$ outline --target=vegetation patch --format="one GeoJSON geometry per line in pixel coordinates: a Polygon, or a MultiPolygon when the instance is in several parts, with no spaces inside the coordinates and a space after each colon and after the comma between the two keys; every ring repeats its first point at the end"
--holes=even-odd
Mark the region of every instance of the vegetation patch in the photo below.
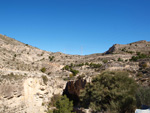
{"type": "Polygon", "coordinates": [[[41,70],[41,72],[45,73],[46,72],[46,68],[44,66],[41,70]]]}
{"type": "Polygon", "coordinates": [[[42,78],[44,84],[47,85],[48,80],[47,76],[43,75],[42,78]]]}
{"type": "Polygon", "coordinates": [[[132,61],[137,61],[139,59],[150,58],[150,56],[145,54],[141,54],[140,52],[137,52],[137,56],[131,56],[133,57],[129,60],[132,61]]]}
{"type": "MultiPolygon", "coordinates": [[[[86,65],[90,66],[92,68],[99,68],[103,65],[99,63],[98,64],[94,63],[90,62],[92,63],[85,62],[87,63],[83,63],[75,65],[75,66],[79,66],[80,67],[86,65]]],[[[102,61],[106,63],[109,61],[105,59],[105,60],[102,61]]]]}
{"type": "Polygon", "coordinates": [[[105,59],[104,58],[103,63],[107,63],[108,61],[109,60],[105,59]]]}
{"type": "Polygon", "coordinates": [[[145,105],[150,106],[150,97],[149,99],[150,95],[150,88],[148,87],[140,87],[137,92],[136,94],[137,106],[139,108],[142,106],[140,105],[145,105]]]}
{"type": "Polygon", "coordinates": [[[71,100],[70,102],[66,95],[62,96],[58,95],[54,95],[56,96],[52,97],[51,101],[49,105],[54,107],[56,108],[52,110],[52,109],[49,108],[51,107],[48,108],[47,113],[74,113],[72,112],[73,110],[73,103],[71,100]]]}
{"type": "Polygon", "coordinates": [[[98,63],[99,64],[91,63],[90,64],[89,66],[92,68],[99,68],[103,65],[98,63]]]}
{"type": "Polygon", "coordinates": [[[71,68],[70,72],[71,71],[73,75],[74,76],[75,76],[80,72],[77,70],[75,70],[71,68]]]}
{"type": "Polygon", "coordinates": [[[56,57],[52,56],[49,56],[49,60],[52,61],[54,61],[52,60],[56,57]]]}
{"type": "Polygon", "coordinates": [[[119,57],[118,60],[119,62],[120,60],[120,62],[124,60],[119,57]]]}
{"type": "Polygon", "coordinates": [[[91,83],[87,84],[85,89],[81,91],[80,97],[81,99],[81,103],[83,107],[88,108],[90,107],[93,111],[93,112],[110,111],[116,113],[133,113],[136,107],[136,101],[135,94],[137,89],[137,85],[134,79],[128,77],[128,73],[126,72],[112,71],[114,72],[105,72],[100,75],[99,75],[93,79],[91,83]]]}
{"type": "Polygon", "coordinates": [[[63,70],[66,70],[72,72],[72,75],[75,76],[79,73],[79,71],[72,68],[74,65],[72,63],[69,67],[69,65],[64,66],[63,70]]]}

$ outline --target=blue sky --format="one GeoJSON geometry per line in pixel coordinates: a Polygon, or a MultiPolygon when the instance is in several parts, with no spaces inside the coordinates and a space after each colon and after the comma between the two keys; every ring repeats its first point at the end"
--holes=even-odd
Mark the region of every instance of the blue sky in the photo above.
{"type": "Polygon", "coordinates": [[[61,52],[69,54],[85,54],[100,53],[104,52],[109,49],[109,47],[116,43],[121,44],[125,44],[141,40],[145,40],[150,41],[150,0],[0,0],[0,33],[16,39],[20,41],[39,48],[45,50],[53,52],[61,52]]]}

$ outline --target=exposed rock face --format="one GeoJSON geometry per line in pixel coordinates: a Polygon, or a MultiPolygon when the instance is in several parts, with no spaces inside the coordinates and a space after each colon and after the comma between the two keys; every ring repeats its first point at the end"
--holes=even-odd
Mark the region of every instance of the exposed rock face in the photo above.
{"type": "MultiPolygon", "coordinates": [[[[49,99],[55,94],[62,94],[63,90],[65,86],[66,82],[63,81],[58,79],[55,79],[48,77],[48,81],[46,86],[46,83],[45,85],[42,78],[40,77],[25,77],[25,78],[15,81],[16,82],[7,79],[3,80],[3,81],[0,85],[0,113],[24,113],[22,112],[31,113],[44,113],[44,112],[47,108],[47,107],[43,105],[51,100],[49,99]]],[[[3,75],[6,76],[8,75],[3,75]]]]}
{"type": "Polygon", "coordinates": [[[106,54],[110,54],[116,51],[116,45],[118,44],[113,45],[111,48],[108,49],[110,50],[106,51],[106,54]]]}
{"type": "Polygon", "coordinates": [[[73,100],[74,104],[74,106],[78,105],[79,101],[79,97],[80,91],[82,88],[83,90],[86,84],[86,80],[80,79],[76,81],[71,81],[67,82],[67,84],[65,89],[63,93],[64,95],[68,95],[66,96],[71,100],[73,100]]]}

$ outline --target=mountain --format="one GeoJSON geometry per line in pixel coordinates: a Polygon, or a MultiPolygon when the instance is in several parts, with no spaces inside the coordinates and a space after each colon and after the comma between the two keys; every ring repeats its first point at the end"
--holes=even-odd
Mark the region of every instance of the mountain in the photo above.
{"type": "MultiPolygon", "coordinates": [[[[71,90],[79,90],[74,86],[74,81],[78,79],[78,78],[82,78],[88,82],[90,82],[92,78],[96,75],[101,73],[107,70],[125,70],[129,72],[131,77],[133,77],[139,84],[144,85],[150,85],[150,57],[149,59],[150,53],[150,42],[144,41],[140,41],[124,45],[118,44],[113,45],[109,50],[104,53],[93,54],[84,56],[78,55],[71,55],[65,54],[58,52],[55,53],[42,50],[23,43],[11,38],[4,35],[0,35],[0,96],[0,112],[5,113],[18,113],[22,112],[33,113],[44,113],[47,108],[47,105],[53,95],[58,94],[62,94],[64,89],[68,92],[76,92],[71,90]],[[70,82],[74,89],[69,89],[69,85],[67,90],[65,89],[66,85],[70,82]]],[[[83,84],[78,82],[77,82],[76,85],[83,84]]],[[[78,95],[79,91],[77,91],[77,95],[78,95]]]]}

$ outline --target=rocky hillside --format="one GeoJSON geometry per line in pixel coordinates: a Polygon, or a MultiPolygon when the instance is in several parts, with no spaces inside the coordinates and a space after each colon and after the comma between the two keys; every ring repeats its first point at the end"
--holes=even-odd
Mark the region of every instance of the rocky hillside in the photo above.
{"type": "Polygon", "coordinates": [[[62,94],[65,87],[67,83],[67,86],[64,92],[74,92],[71,94],[73,98],[79,96],[79,90],[77,86],[82,83],[76,81],[74,86],[74,80],[84,78],[87,82],[91,81],[92,77],[107,70],[125,70],[129,72],[131,77],[135,78],[138,83],[144,85],[150,85],[150,71],[149,73],[150,67],[150,42],[145,41],[141,41],[132,43],[125,45],[116,44],[112,46],[109,50],[104,53],[87,55],[83,56],[77,55],[69,55],[58,52],[56,53],[45,51],[39,49],[31,46],[27,44],[22,43],[16,40],[0,34],[0,96],[0,113],[18,113],[22,112],[33,113],[44,113],[47,108],[47,105],[50,101],[52,96],[56,94],[62,94]],[[68,88],[73,87],[72,91],[68,88]],[[70,82],[71,86],[68,86],[70,82]]]}
{"type": "Polygon", "coordinates": [[[150,50],[150,42],[148,42],[144,40],[143,40],[141,41],[140,41],[132,43],[126,45],[116,44],[111,47],[106,53],[107,54],[124,54],[129,53],[133,54],[137,52],[141,52],[145,54],[149,54],[150,50]]]}

